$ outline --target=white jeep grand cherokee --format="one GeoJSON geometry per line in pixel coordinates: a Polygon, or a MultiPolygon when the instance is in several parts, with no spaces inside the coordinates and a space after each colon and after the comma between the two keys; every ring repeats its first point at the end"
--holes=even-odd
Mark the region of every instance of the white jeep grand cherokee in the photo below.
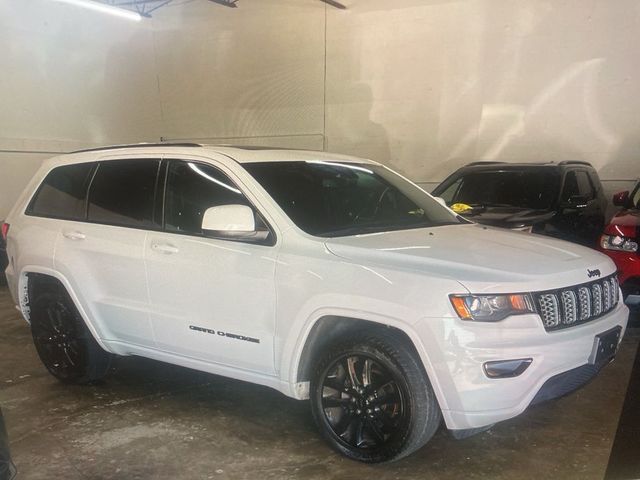
{"type": "Polygon", "coordinates": [[[13,298],[30,326],[38,353],[47,369],[63,382],[88,383],[106,375],[112,355],[137,355],[272,387],[295,399],[310,398],[312,413],[324,438],[341,454],[366,462],[390,461],[409,454],[429,441],[442,420],[457,438],[465,436],[522,413],[528,406],[566,393],[586,383],[613,358],[626,327],[628,311],[620,300],[615,267],[608,257],[587,248],[539,236],[482,227],[462,219],[408,180],[373,161],[318,152],[205,146],[184,144],[114,147],[59,156],[46,162],[22,195],[3,226],[10,261],[6,273],[13,298]]]}

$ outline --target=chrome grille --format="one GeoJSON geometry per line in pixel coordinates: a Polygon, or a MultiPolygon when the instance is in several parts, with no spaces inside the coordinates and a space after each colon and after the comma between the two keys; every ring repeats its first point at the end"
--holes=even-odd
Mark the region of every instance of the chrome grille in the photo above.
{"type": "Polygon", "coordinates": [[[590,321],[603,315],[615,308],[619,300],[618,283],[616,276],[612,275],[605,278],[584,284],[551,291],[534,293],[535,303],[546,330],[555,330],[590,321]]]}
{"type": "Polygon", "coordinates": [[[579,307],[579,315],[580,321],[585,321],[591,317],[591,290],[587,287],[581,287],[578,289],[579,307]]]}
{"type": "Polygon", "coordinates": [[[556,313],[559,312],[557,295],[552,294],[543,294],[538,297],[538,304],[541,317],[546,328],[551,328],[555,327],[559,324],[560,316],[556,313]]]}
{"type": "Polygon", "coordinates": [[[592,288],[593,308],[593,315],[598,316],[602,314],[603,310],[603,300],[602,295],[603,291],[601,283],[594,283],[591,288],[592,288]]]}
{"type": "Polygon", "coordinates": [[[602,292],[603,305],[603,309],[606,311],[610,310],[613,299],[611,293],[611,285],[609,281],[605,281],[602,283],[602,287],[603,293],[602,292]]]}
{"type": "Polygon", "coordinates": [[[564,324],[570,324],[574,323],[577,319],[577,310],[576,293],[572,290],[563,290],[560,295],[562,299],[562,304],[564,315],[564,324]]]}

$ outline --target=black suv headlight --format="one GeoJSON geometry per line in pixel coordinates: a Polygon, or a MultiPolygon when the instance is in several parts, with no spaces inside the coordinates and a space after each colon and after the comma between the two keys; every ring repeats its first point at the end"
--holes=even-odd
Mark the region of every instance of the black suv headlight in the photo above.
{"type": "Polygon", "coordinates": [[[450,295],[451,302],[457,314],[463,320],[469,320],[487,322],[494,322],[502,320],[507,317],[512,315],[530,313],[535,313],[533,301],[529,294],[502,294],[500,295],[450,295]]]}

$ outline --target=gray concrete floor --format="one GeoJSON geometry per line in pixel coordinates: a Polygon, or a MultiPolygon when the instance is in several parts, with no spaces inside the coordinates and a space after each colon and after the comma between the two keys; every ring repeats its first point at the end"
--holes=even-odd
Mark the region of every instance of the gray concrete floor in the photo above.
{"type": "Polygon", "coordinates": [[[332,452],[318,437],[306,402],[298,402],[266,388],[139,358],[119,358],[113,372],[102,385],[79,387],[62,385],[49,375],[39,361],[31,342],[28,326],[15,311],[6,288],[0,286],[0,405],[4,412],[19,479],[291,479],[419,479],[530,478],[601,479],[605,471],[640,333],[632,331],[626,336],[616,361],[587,387],[564,398],[534,408],[519,417],[495,426],[489,431],[462,441],[453,440],[443,428],[426,447],[408,458],[390,465],[368,466],[349,461],[332,452]]]}

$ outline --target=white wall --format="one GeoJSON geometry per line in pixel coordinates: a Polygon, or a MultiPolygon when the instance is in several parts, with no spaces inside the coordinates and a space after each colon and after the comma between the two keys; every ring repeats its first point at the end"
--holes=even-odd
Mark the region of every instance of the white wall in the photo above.
{"type": "Polygon", "coordinates": [[[471,160],[535,161],[577,159],[591,161],[605,179],[629,179],[640,175],[640,127],[636,119],[640,110],[640,3],[634,0],[548,0],[417,1],[351,0],[347,11],[328,10],[328,149],[368,152],[382,160],[389,155],[390,161],[415,179],[426,182],[441,180],[455,168],[471,160]]]}
{"type": "MultiPolygon", "coordinates": [[[[623,187],[640,173],[640,128],[636,119],[640,106],[640,2],[627,0],[343,0],[348,10],[333,9],[316,0],[240,0],[235,10],[203,0],[179,2],[155,12],[153,20],[132,23],[44,0],[0,0],[0,63],[9,74],[0,76],[0,149],[67,150],[77,145],[165,139],[315,148],[370,157],[390,164],[422,183],[438,182],[461,164],[478,159],[529,161],[576,159],[591,161],[606,181],[607,190],[623,187]]],[[[7,178],[19,175],[10,192],[0,194],[0,219],[21,180],[29,175],[42,157],[0,153],[0,193],[7,178]]]]}
{"type": "Polygon", "coordinates": [[[225,142],[248,138],[261,143],[275,137],[285,136],[284,143],[309,144],[322,150],[324,79],[324,4],[314,0],[242,0],[237,9],[227,8],[204,1],[199,1],[158,11],[154,19],[154,34],[162,116],[159,127],[160,135],[168,139],[201,139],[225,142]]]}
{"type": "Polygon", "coordinates": [[[153,55],[148,54],[153,50],[151,25],[147,23],[135,24],[48,0],[0,0],[0,190],[0,219],[4,218],[17,196],[43,160],[56,153],[99,144],[156,139],[159,110],[153,55]]]}
{"type": "Polygon", "coordinates": [[[162,108],[161,135],[171,139],[243,140],[264,143],[316,147],[323,136],[327,150],[364,156],[390,163],[422,183],[439,181],[458,166],[473,160],[535,161],[577,159],[590,161],[606,180],[632,180],[640,173],[640,130],[635,119],[640,108],[640,4],[635,0],[519,0],[344,0],[347,10],[334,9],[314,0],[240,0],[238,9],[214,8],[205,1],[160,10],[154,20],[162,108]]]}

